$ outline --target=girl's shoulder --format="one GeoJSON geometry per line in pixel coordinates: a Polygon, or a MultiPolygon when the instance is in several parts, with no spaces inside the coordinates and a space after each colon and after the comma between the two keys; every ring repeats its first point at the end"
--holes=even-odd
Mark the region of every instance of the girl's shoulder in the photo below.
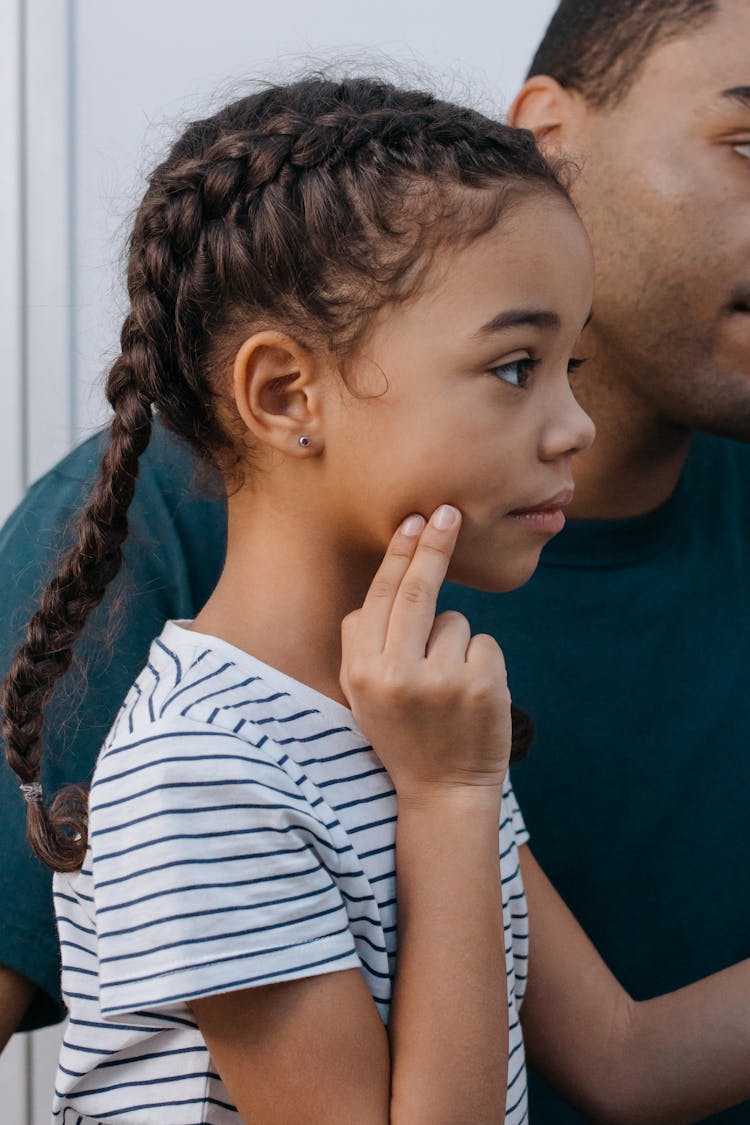
{"type": "Polygon", "coordinates": [[[324,760],[327,753],[336,759],[341,738],[347,747],[364,741],[345,708],[299,684],[217,638],[192,632],[179,622],[168,622],[161,635],[152,643],[148,660],[128,693],[100,753],[92,781],[89,804],[92,833],[112,833],[114,825],[138,824],[159,817],[166,821],[192,810],[242,805],[256,808],[273,803],[298,814],[310,813],[316,799],[303,768],[311,752],[324,760]]]}

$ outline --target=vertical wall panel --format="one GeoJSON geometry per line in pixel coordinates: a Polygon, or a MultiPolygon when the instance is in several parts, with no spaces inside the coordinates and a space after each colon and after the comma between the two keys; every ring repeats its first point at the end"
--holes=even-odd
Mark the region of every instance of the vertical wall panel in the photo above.
{"type": "Polygon", "coordinates": [[[24,366],[23,263],[23,54],[21,48],[23,33],[23,17],[21,0],[0,0],[0,167],[3,171],[0,177],[0,336],[0,524],[4,520],[23,492],[25,459],[24,438],[23,370],[24,366]]]}
{"type": "Polygon", "coordinates": [[[71,290],[71,171],[72,159],[70,43],[72,0],[26,0],[26,177],[26,265],[28,305],[26,314],[28,475],[34,481],[69,450],[72,439],[72,393],[71,350],[73,294],[71,290]]]}
{"type": "Polygon", "coordinates": [[[51,1108],[53,1092],[53,1085],[64,1027],[62,1024],[35,1032],[29,1037],[30,1041],[29,1125],[49,1125],[51,1117],[51,1108]]]}
{"type": "MultiPolygon", "coordinates": [[[[27,1058],[29,1054],[28,1036],[15,1035],[0,1057],[0,1094],[1,1120],[8,1125],[29,1125],[27,1089],[28,1085],[27,1058]]],[[[44,1125],[48,1125],[49,1111],[44,1125]]]]}
{"type": "MultiPolygon", "coordinates": [[[[70,41],[72,4],[61,0],[0,0],[0,224],[0,524],[20,499],[25,487],[68,451],[72,442],[72,341],[71,174],[72,170],[70,41]]],[[[10,1125],[47,1125],[50,1117],[52,1086],[62,1030],[58,1027],[29,1035],[15,1035],[0,1058],[0,1119],[10,1125]]]]}
{"type": "MultiPolygon", "coordinates": [[[[0,524],[5,519],[22,495],[26,465],[24,402],[24,199],[23,186],[24,150],[24,14],[21,0],[0,0],[0,167],[3,171],[0,177],[0,524]]],[[[0,1101],[3,1119],[16,1125],[28,1125],[29,1045],[26,1037],[15,1035],[0,1057],[0,1101]]],[[[0,597],[0,612],[6,611],[0,597]]]]}

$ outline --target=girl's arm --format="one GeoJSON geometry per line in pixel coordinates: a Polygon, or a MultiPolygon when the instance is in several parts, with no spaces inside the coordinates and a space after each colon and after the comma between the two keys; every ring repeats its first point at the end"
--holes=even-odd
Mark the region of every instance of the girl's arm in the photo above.
{"type": "Polygon", "coordinates": [[[360,724],[390,772],[398,797],[396,856],[399,916],[399,949],[389,1043],[375,1004],[358,969],[194,1001],[192,1007],[217,1067],[241,1114],[258,1125],[495,1125],[504,1119],[507,1081],[508,1008],[499,853],[500,805],[510,749],[510,705],[501,653],[491,638],[471,638],[467,622],[455,614],[434,618],[436,600],[458,532],[458,513],[449,528],[430,522],[423,534],[398,532],[361,610],[347,618],[343,631],[342,684],[360,724]]]}
{"type": "Polygon", "coordinates": [[[399,936],[398,967],[391,1024],[392,1121],[412,1125],[497,1125],[505,1116],[509,1022],[498,840],[499,803],[480,794],[451,794],[432,801],[400,808],[397,833],[399,936]]]}
{"type": "Polygon", "coordinates": [[[400,810],[398,832],[399,940],[398,971],[391,1025],[392,1055],[385,1030],[360,970],[351,970],[193,1001],[192,1007],[216,1066],[242,1116],[258,1125],[352,1125],[483,1125],[503,1120],[505,1100],[508,1018],[498,846],[498,807],[485,801],[462,801],[460,797],[400,810]]]}
{"type": "Polygon", "coordinates": [[[521,848],[521,864],[528,902],[530,935],[529,983],[521,1014],[529,1059],[551,1083],[594,1120],[615,1125],[674,1125],[695,1122],[750,1097],[750,960],[670,994],[643,1002],[634,1002],[617,982],[533,858],[527,846],[521,848]]]}

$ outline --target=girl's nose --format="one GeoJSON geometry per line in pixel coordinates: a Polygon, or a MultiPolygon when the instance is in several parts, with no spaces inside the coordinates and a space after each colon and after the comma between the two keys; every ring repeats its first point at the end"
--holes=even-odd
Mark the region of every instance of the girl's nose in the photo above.
{"type": "Polygon", "coordinates": [[[566,380],[563,392],[550,415],[541,435],[541,457],[545,460],[553,460],[563,456],[583,452],[590,447],[595,437],[596,429],[593,421],[576,400],[566,380]]]}

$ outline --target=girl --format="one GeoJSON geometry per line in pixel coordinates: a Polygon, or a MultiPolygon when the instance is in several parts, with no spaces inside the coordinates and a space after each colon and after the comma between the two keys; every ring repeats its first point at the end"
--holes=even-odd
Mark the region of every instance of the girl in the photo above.
{"type": "Polygon", "coordinates": [[[613,980],[534,863],[506,775],[512,742],[522,750],[523,724],[513,729],[502,654],[457,614],[434,615],[443,577],[502,592],[527,580],[572,495],[571,458],[593,440],[592,426],[569,392],[570,359],[591,306],[593,269],[587,240],[560,182],[527,135],[426,95],[360,79],[337,83],[315,78],[244,99],[190,127],[152,177],[130,240],[129,312],[106,390],[114,411],[110,443],[74,549],[47,590],[4,689],[6,753],[22,781],[33,848],[54,870],[68,1020],[53,1111],[60,1123],[358,1123],[362,1125],[521,1122],[526,1118],[524,1047],[518,1017],[535,1060],[566,1093],[595,1116],[622,1122],[691,1120],[750,1094],[747,964],[657,1001],[635,1005],[613,980]],[[47,809],[39,782],[43,707],[89,614],[118,570],[140,455],[148,443],[155,414],[222,471],[228,494],[228,551],[219,586],[195,621],[169,621],[123,705],[99,757],[90,792],[61,793],[47,809]],[[529,964],[526,894],[533,933],[529,964]]]}

